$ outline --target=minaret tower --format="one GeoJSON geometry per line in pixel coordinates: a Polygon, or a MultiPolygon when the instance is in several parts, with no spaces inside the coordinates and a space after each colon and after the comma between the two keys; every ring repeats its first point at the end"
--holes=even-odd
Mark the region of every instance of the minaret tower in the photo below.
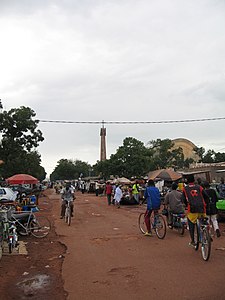
{"type": "Polygon", "coordinates": [[[102,128],[100,130],[101,141],[100,156],[100,161],[105,161],[106,159],[106,128],[104,128],[104,121],[102,121],[102,128]]]}

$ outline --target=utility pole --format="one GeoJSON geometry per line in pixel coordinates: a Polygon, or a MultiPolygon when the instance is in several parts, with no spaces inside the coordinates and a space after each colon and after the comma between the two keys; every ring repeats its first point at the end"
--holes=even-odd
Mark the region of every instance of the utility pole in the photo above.
{"type": "Polygon", "coordinates": [[[102,122],[102,128],[100,130],[101,141],[100,150],[100,161],[105,161],[106,159],[106,128],[104,128],[104,119],[102,122]]]}

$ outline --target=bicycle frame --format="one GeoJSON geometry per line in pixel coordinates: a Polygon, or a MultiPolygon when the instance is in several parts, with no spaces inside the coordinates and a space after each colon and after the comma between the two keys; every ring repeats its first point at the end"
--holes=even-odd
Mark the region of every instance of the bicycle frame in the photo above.
{"type": "Polygon", "coordinates": [[[210,225],[208,221],[208,218],[198,218],[197,221],[196,225],[197,233],[197,242],[195,248],[196,252],[198,250],[199,246],[200,243],[201,245],[201,251],[203,260],[208,261],[211,251],[211,242],[210,229],[210,225]]]}
{"type": "Polygon", "coordinates": [[[27,213],[28,216],[29,214],[28,220],[27,218],[26,226],[18,219],[15,217],[16,215],[15,213],[15,216],[12,214],[11,218],[15,221],[15,223],[19,225],[20,227],[24,229],[25,233],[25,235],[29,235],[30,231],[29,225],[31,221],[31,220],[36,219],[35,216],[32,211],[26,212],[28,211],[21,211],[18,215],[21,213],[27,213]]]}

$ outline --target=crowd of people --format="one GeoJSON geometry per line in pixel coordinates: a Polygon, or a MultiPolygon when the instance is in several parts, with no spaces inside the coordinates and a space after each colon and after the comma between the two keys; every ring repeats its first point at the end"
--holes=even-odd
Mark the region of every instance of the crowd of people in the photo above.
{"type": "MultiPolygon", "coordinates": [[[[168,226],[172,226],[172,214],[184,214],[186,209],[187,219],[190,237],[190,245],[195,247],[195,223],[199,217],[205,217],[211,220],[216,235],[219,239],[221,235],[217,219],[217,209],[216,204],[219,198],[225,199],[225,186],[223,177],[216,189],[211,188],[209,182],[206,181],[202,183],[199,179],[195,181],[194,175],[190,174],[183,181],[181,186],[178,182],[174,182],[167,188],[167,192],[164,198],[164,204],[168,211],[168,226]]],[[[146,201],[147,205],[145,216],[145,221],[147,230],[145,234],[147,236],[151,236],[151,227],[150,220],[151,214],[156,212],[159,210],[162,203],[162,199],[158,188],[153,180],[149,180],[144,187],[144,189],[143,197],[140,198],[140,192],[143,188],[138,182],[136,179],[133,184],[125,187],[121,184],[115,184],[108,180],[104,185],[104,188],[102,192],[106,195],[108,206],[113,205],[120,209],[121,200],[128,195],[129,199],[133,198],[136,204],[142,205],[143,199],[146,201]]],[[[69,198],[75,199],[75,191],[79,190],[83,193],[89,191],[87,182],[81,180],[75,182],[74,185],[69,182],[64,185],[61,183],[56,183],[54,187],[57,193],[60,191],[62,200],[61,211],[61,218],[64,218],[66,204],[69,198]]],[[[102,186],[98,181],[96,181],[94,191],[96,196],[99,196],[99,191],[102,186]]],[[[70,201],[71,209],[73,214],[73,201],[70,201]]]]}

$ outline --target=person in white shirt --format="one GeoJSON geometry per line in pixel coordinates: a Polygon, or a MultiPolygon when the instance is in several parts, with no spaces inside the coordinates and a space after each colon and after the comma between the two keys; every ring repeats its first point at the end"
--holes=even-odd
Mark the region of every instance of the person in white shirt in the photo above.
{"type": "Polygon", "coordinates": [[[120,202],[123,195],[121,188],[121,187],[122,186],[118,185],[115,190],[114,201],[115,199],[115,205],[118,207],[116,208],[120,208],[120,202]]]}

